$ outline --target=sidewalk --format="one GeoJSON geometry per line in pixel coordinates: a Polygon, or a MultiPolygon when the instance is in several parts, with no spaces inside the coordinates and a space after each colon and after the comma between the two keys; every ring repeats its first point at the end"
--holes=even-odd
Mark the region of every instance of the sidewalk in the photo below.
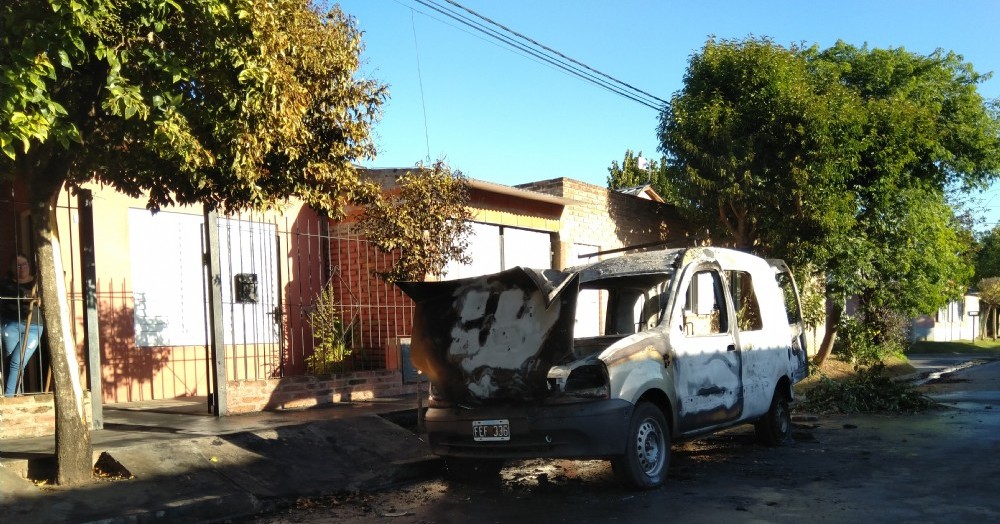
{"type": "Polygon", "coordinates": [[[266,413],[218,418],[204,414],[168,414],[148,406],[105,408],[105,429],[91,432],[95,461],[99,468],[120,479],[97,479],[88,485],[71,488],[36,484],[24,478],[50,477],[54,467],[54,437],[0,440],[0,505],[4,521],[61,523],[210,522],[250,515],[291,501],[298,497],[364,489],[377,489],[435,473],[441,465],[414,433],[381,417],[415,417],[415,397],[338,404],[328,408],[266,413]]]}

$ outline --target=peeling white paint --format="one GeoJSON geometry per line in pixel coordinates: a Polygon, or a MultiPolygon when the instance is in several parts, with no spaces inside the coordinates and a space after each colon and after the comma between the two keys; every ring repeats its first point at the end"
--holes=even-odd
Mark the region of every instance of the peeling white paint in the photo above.
{"type": "Polygon", "coordinates": [[[497,386],[493,382],[491,373],[487,372],[482,374],[477,380],[468,382],[468,388],[472,394],[480,398],[488,398],[497,390],[497,386]]]}
{"type": "Polygon", "coordinates": [[[486,306],[490,293],[477,291],[468,293],[462,308],[459,321],[451,331],[452,341],[451,356],[461,357],[460,366],[468,373],[485,366],[498,369],[517,370],[538,352],[552,326],[559,318],[561,307],[557,301],[546,309],[543,295],[539,292],[531,293],[525,300],[524,291],[514,289],[500,293],[496,310],[489,319],[486,306]],[[484,338],[482,330],[488,330],[484,338]]]}
{"type": "Polygon", "coordinates": [[[600,306],[608,315],[602,324],[615,327],[613,332],[578,340],[576,349],[567,346],[565,356],[574,350],[581,360],[559,366],[552,355],[538,374],[538,356],[553,334],[554,326],[560,325],[559,336],[571,336],[559,317],[576,313],[563,311],[563,301],[544,294],[551,282],[529,273],[535,284],[529,284],[515,271],[458,281],[452,291],[455,303],[449,323],[437,327],[451,339],[449,347],[436,348],[450,372],[438,374],[449,379],[456,396],[468,395],[473,399],[495,399],[504,395],[525,399],[525,395],[560,391],[571,382],[572,371],[585,359],[596,355],[607,367],[610,397],[634,403],[651,390],[659,390],[676,410],[666,414],[679,435],[756,419],[768,411],[778,382],[787,376],[794,383],[801,355],[793,355],[795,331],[788,323],[783,293],[775,279],[775,268],[762,258],[721,248],[691,248],[625,255],[560,273],[560,283],[571,282],[576,270],[581,287],[606,290],[606,297],[617,297],[613,308],[609,302],[600,306]],[[751,331],[740,331],[726,275],[730,270],[748,274],[758,305],[759,321],[751,331]],[[701,306],[704,333],[690,330],[689,319],[701,306]]]}

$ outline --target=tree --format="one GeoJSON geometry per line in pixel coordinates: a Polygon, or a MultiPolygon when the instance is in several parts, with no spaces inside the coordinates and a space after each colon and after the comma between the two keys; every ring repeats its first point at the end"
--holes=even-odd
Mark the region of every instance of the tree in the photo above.
{"type": "Polygon", "coordinates": [[[641,150],[637,155],[631,150],[626,150],[621,166],[615,160],[608,168],[607,187],[612,190],[649,185],[666,201],[671,202],[675,199],[673,192],[673,187],[670,182],[671,176],[670,165],[664,156],[660,161],[652,160],[646,161],[644,166],[640,166],[639,159],[643,157],[641,150]]]}
{"type": "Polygon", "coordinates": [[[974,278],[982,307],[980,313],[980,334],[992,333],[992,338],[997,339],[997,316],[1000,305],[1000,226],[996,226],[979,237],[977,244],[977,250],[975,256],[975,274],[974,278]]]}
{"type": "Polygon", "coordinates": [[[358,221],[362,233],[382,251],[396,255],[392,268],[376,273],[379,277],[388,282],[423,280],[427,274],[440,274],[451,259],[469,263],[469,258],[464,252],[468,244],[467,238],[471,228],[468,222],[471,216],[467,181],[460,171],[453,171],[440,159],[428,168],[421,164],[394,181],[398,187],[386,198],[369,207],[358,221]]]}
{"type": "MultiPolygon", "coordinates": [[[[848,181],[848,189],[855,197],[855,226],[844,239],[854,246],[866,243],[874,248],[870,275],[854,293],[860,297],[866,324],[876,334],[885,331],[880,314],[889,311],[909,315],[935,310],[949,300],[959,298],[970,283],[972,238],[967,226],[947,204],[944,196],[949,187],[982,188],[1000,172],[1000,121],[975,88],[989,76],[980,75],[959,55],[939,50],[924,57],[901,49],[877,49],[859,48],[840,42],[821,53],[812,48],[803,54],[819,81],[844,86],[863,117],[853,134],[859,147],[853,157],[858,160],[848,181]]],[[[839,264],[850,271],[839,273],[839,283],[858,278],[858,270],[850,264],[839,264]]]]}
{"type": "Polygon", "coordinates": [[[971,232],[963,228],[941,192],[913,188],[906,188],[886,196],[877,214],[872,214],[859,221],[858,228],[865,238],[856,240],[864,243],[870,262],[864,266],[867,272],[856,277],[864,284],[855,295],[861,319],[871,332],[873,342],[888,353],[901,352],[904,347],[904,323],[906,319],[938,309],[948,301],[962,298],[974,274],[971,259],[974,244],[971,232]]]}
{"type": "Polygon", "coordinates": [[[993,229],[981,235],[978,241],[977,250],[975,258],[975,281],[979,281],[985,278],[992,277],[1000,277],[1000,226],[995,226],[993,229]]]}
{"type": "Polygon", "coordinates": [[[72,342],[53,213],[58,192],[94,180],[133,196],[146,195],[151,211],[167,205],[200,203],[226,212],[269,207],[292,195],[333,217],[342,216],[347,202],[370,202],[377,198],[377,187],[359,180],[352,163],[375,155],[368,129],[377,117],[387,89],[375,81],[355,78],[361,45],[360,34],[352,21],[336,8],[323,16],[305,0],[206,0],[180,3],[170,0],[123,2],[108,0],[10,0],[0,7],[0,174],[18,180],[28,191],[31,202],[41,293],[55,384],[57,480],[61,485],[82,482],[91,476],[91,454],[72,342]]]}
{"type": "Polygon", "coordinates": [[[985,312],[981,312],[981,319],[980,329],[981,333],[991,332],[994,340],[997,338],[997,314],[1000,307],[1000,277],[987,277],[978,281],[977,285],[980,295],[980,302],[985,306],[985,312]]]}
{"type": "Polygon", "coordinates": [[[829,49],[778,46],[765,37],[737,41],[708,41],[703,50],[692,57],[683,84],[660,118],[661,149],[680,171],[673,184],[689,214],[732,245],[784,258],[795,265],[813,264],[825,278],[828,299],[837,306],[828,317],[827,334],[817,360],[822,361],[832,346],[845,297],[860,296],[866,308],[865,322],[873,322],[885,308],[900,312],[943,304],[968,282],[967,236],[942,199],[946,186],[982,187],[1000,171],[1000,123],[975,88],[984,78],[958,55],[938,51],[924,57],[901,49],[862,49],[840,42],[829,49]]]}

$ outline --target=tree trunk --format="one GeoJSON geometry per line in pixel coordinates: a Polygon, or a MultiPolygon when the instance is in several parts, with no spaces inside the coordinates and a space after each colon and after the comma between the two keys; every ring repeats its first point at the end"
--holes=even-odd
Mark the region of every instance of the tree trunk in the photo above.
{"type": "Polygon", "coordinates": [[[827,317],[826,326],[826,330],[823,340],[817,353],[813,360],[813,366],[820,366],[831,353],[835,341],[840,320],[844,310],[844,306],[838,302],[834,304],[830,313],[827,317]]]}
{"type": "Polygon", "coordinates": [[[981,310],[979,320],[980,320],[979,325],[978,334],[980,340],[985,340],[989,334],[989,323],[993,313],[993,306],[989,304],[985,304],[985,311],[981,310]]]}
{"type": "Polygon", "coordinates": [[[92,450],[81,384],[75,344],[71,336],[70,318],[57,230],[55,210],[60,187],[46,197],[41,190],[33,196],[32,218],[37,258],[37,272],[45,330],[47,334],[49,355],[54,387],[56,437],[55,441],[57,468],[56,482],[60,485],[72,485],[90,481],[92,477],[92,450]]]}

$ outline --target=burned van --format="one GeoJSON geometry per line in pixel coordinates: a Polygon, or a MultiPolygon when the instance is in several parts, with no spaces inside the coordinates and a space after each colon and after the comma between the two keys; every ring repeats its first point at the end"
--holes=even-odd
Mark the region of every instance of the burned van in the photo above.
{"type": "Polygon", "coordinates": [[[670,443],[743,423],[754,423],[759,440],[773,446],[789,439],[792,385],[807,375],[807,358],[797,290],[785,264],[732,250],[701,247],[628,254],[563,271],[516,268],[494,274],[452,281],[402,283],[398,285],[416,302],[411,349],[412,363],[430,378],[430,390],[425,422],[431,449],[456,470],[497,471],[507,459],[551,457],[609,459],[622,480],[640,489],[658,486],[666,479],[670,443]]]}

